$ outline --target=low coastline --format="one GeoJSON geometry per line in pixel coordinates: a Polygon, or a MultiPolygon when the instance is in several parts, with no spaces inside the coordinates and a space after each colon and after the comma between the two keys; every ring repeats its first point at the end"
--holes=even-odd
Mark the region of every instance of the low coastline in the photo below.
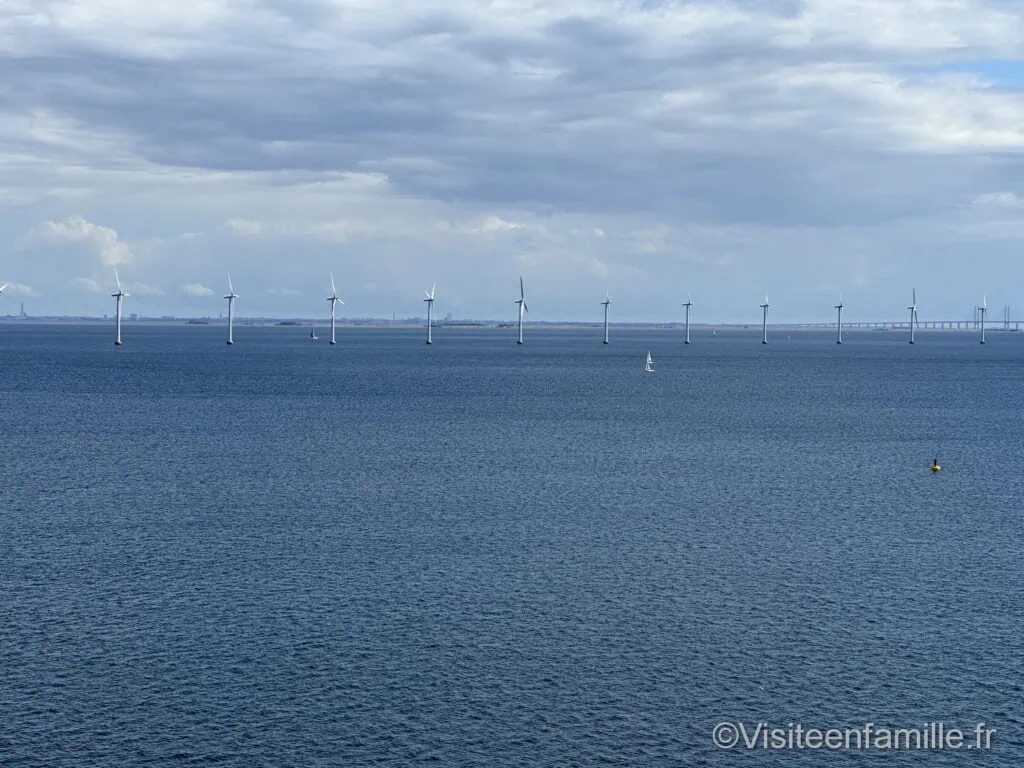
{"type": "MultiPolygon", "coordinates": [[[[289,330],[329,327],[329,322],[323,319],[234,318],[235,327],[256,327],[289,330]]],[[[186,318],[126,318],[122,320],[124,326],[177,327],[220,327],[228,325],[226,319],[186,318]]],[[[113,323],[113,318],[56,317],[22,318],[0,318],[0,325],[30,325],[101,326],[113,323]]],[[[349,321],[337,320],[336,329],[355,328],[388,330],[423,329],[425,322],[407,320],[394,322],[385,320],[349,321]]],[[[438,330],[514,331],[517,323],[486,321],[436,322],[433,327],[438,330]]],[[[706,324],[690,323],[690,334],[744,332],[761,332],[762,324],[706,324]]],[[[609,328],[616,332],[645,331],[683,332],[686,326],[681,323],[637,323],[610,323],[609,328]]],[[[566,331],[599,330],[604,326],[600,323],[543,322],[539,323],[524,323],[524,328],[533,331],[566,331]]],[[[768,323],[768,331],[798,333],[836,331],[835,324],[807,323],[768,323]]],[[[905,333],[911,330],[906,326],[888,326],[865,324],[861,328],[844,323],[843,335],[866,332],[905,333]]],[[[952,332],[978,333],[981,329],[968,321],[960,321],[963,326],[938,328],[919,326],[915,333],[952,332]]],[[[985,326],[986,333],[1019,332],[1019,328],[992,323],[985,326]]]]}

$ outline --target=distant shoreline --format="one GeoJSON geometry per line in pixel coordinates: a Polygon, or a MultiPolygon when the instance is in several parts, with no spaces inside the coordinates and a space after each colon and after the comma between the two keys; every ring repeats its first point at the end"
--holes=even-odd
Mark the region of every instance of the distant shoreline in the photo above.
{"type": "MultiPolygon", "coordinates": [[[[114,322],[113,318],[24,318],[8,317],[0,319],[0,325],[15,326],[42,325],[78,326],[105,326],[114,322]]],[[[227,320],[178,318],[171,319],[153,318],[122,319],[123,326],[174,327],[226,327],[227,320]]],[[[275,328],[283,330],[305,330],[311,327],[327,328],[330,324],[322,320],[235,319],[235,328],[275,328]]],[[[337,321],[336,329],[411,330],[425,328],[425,322],[387,321],[347,322],[337,321]]],[[[476,322],[434,324],[435,331],[463,330],[515,332],[516,323],[476,322]]],[[[563,322],[539,323],[524,323],[524,329],[531,331],[601,331],[602,323],[563,322]]],[[[761,323],[744,325],[728,324],[702,324],[690,323],[690,334],[753,332],[762,332],[761,323]]],[[[610,330],[618,332],[642,331],[685,332],[684,324],[642,323],[610,323],[610,330]]],[[[835,332],[835,326],[806,327],[805,323],[795,324],[768,324],[769,332],[804,333],[822,333],[835,332]]],[[[850,327],[844,324],[843,334],[874,333],[907,334],[910,328],[850,327]]],[[[952,332],[977,334],[981,330],[967,321],[961,321],[965,327],[955,328],[916,328],[916,333],[952,332]]],[[[986,333],[1021,332],[1016,326],[1007,328],[1000,323],[986,324],[986,333]]]]}

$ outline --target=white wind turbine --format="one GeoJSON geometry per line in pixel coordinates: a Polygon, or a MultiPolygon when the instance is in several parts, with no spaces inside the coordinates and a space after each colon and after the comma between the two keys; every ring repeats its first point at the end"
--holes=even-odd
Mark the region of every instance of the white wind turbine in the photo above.
{"type": "Polygon", "coordinates": [[[122,345],[121,333],[122,311],[122,302],[124,297],[129,296],[122,289],[116,267],[114,269],[117,286],[117,293],[111,295],[116,299],[116,334],[115,345],[122,345]]]}
{"type": "Polygon", "coordinates": [[[331,313],[330,317],[331,327],[331,332],[330,345],[336,345],[335,331],[335,305],[340,302],[344,307],[344,301],[338,297],[332,272],[330,276],[332,291],[332,295],[326,299],[331,303],[331,313]]]}
{"type": "Polygon", "coordinates": [[[910,313],[910,344],[915,344],[915,324],[917,320],[916,288],[912,290],[912,304],[906,308],[910,313]]]}
{"type": "Polygon", "coordinates": [[[833,308],[836,308],[838,313],[837,322],[837,344],[842,344],[842,316],[843,304],[842,295],[840,295],[839,303],[833,308]]]}
{"type": "Polygon", "coordinates": [[[762,343],[767,345],[767,317],[769,305],[767,295],[766,296],[764,304],[760,305],[763,310],[763,334],[762,343]]]}
{"type": "Polygon", "coordinates": [[[980,320],[981,339],[980,343],[983,345],[986,343],[985,338],[985,319],[987,312],[987,297],[983,296],[983,301],[981,306],[979,306],[980,320]]]}
{"type": "Polygon", "coordinates": [[[609,314],[610,296],[608,291],[606,288],[606,297],[605,301],[600,303],[604,306],[604,337],[603,344],[609,344],[609,314]]]}
{"type": "Polygon", "coordinates": [[[6,283],[2,286],[0,286],[0,296],[1,298],[4,291],[9,285],[10,284],[6,283]]]}
{"type": "Polygon", "coordinates": [[[685,325],[685,344],[690,344],[690,310],[693,304],[689,293],[687,302],[682,305],[686,308],[685,325]]]}
{"type": "Polygon", "coordinates": [[[427,325],[427,337],[426,344],[432,344],[432,307],[435,300],[436,281],[432,286],[431,290],[428,294],[425,290],[425,297],[424,302],[428,304],[427,325]]]}
{"type": "Polygon", "coordinates": [[[234,293],[233,286],[231,281],[230,274],[228,274],[229,290],[229,294],[224,297],[228,302],[228,330],[227,345],[233,345],[233,304],[238,295],[234,293]]]}
{"type": "Polygon", "coordinates": [[[519,335],[517,343],[519,344],[523,344],[523,320],[524,312],[528,312],[528,308],[525,299],[525,293],[523,283],[523,277],[520,278],[521,288],[521,298],[514,303],[519,304],[519,335]]]}

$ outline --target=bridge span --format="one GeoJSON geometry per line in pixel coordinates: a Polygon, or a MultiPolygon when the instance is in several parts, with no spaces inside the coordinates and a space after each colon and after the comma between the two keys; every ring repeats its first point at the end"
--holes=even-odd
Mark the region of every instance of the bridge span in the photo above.
{"type": "MultiPolygon", "coordinates": [[[[915,323],[917,329],[980,330],[981,326],[980,322],[971,320],[920,320],[915,323]]],[[[910,320],[896,321],[881,321],[867,322],[843,321],[843,329],[873,329],[910,330],[910,320]]],[[[1011,331],[1020,331],[1021,320],[998,320],[984,323],[986,330],[996,331],[1000,330],[1011,331]]],[[[836,329],[836,321],[830,322],[785,324],[786,327],[795,328],[826,329],[836,329]]]]}

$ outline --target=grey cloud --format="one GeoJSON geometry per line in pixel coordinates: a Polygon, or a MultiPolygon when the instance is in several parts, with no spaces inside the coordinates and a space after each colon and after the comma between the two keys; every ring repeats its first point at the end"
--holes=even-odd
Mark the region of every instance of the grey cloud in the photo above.
{"type": "MultiPolygon", "coordinates": [[[[401,287],[411,262],[408,242],[423,239],[422,255],[449,265],[489,268],[504,280],[532,252],[552,274],[633,274],[638,286],[657,270],[699,269],[710,279],[723,264],[756,261],[804,265],[823,251],[852,254],[862,247],[889,254],[892,241],[924,243],[933,222],[952,211],[969,210],[976,230],[997,213],[971,203],[983,195],[1022,194],[1014,129],[1024,112],[1016,92],[970,86],[959,90],[941,80],[941,68],[958,59],[1009,51],[1013,31],[995,34],[1003,18],[992,3],[972,3],[973,14],[924,0],[869,6],[889,25],[848,14],[855,3],[740,2],[707,4],[657,2],[524,4],[507,12],[400,2],[371,14],[315,0],[260,0],[248,16],[231,15],[203,24],[148,22],[145,15],[131,17],[143,29],[117,46],[120,29],[18,28],[16,55],[6,59],[0,101],[7,114],[24,117],[25,125],[0,130],[0,156],[40,157],[40,174],[49,166],[104,169],[106,185],[145,175],[158,191],[162,172],[175,171],[175,194],[188,198],[188,171],[217,188],[205,193],[225,214],[201,212],[220,223],[235,221],[203,246],[177,248],[161,265],[196,271],[151,279],[170,285],[201,285],[223,279],[203,266],[215,258],[261,260],[260,273],[272,287],[292,280],[279,249],[283,237],[322,243],[315,259],[333,258],[327,247],[356,242],[374,265],[358,267],[358,280],[401,287]],[[309,205],[317,178],[330,184],[343,171],[386,173],[387,183],[371,193],[346,188],[344,202],[309,205]],[[436,222],[499,214],[508,220],[551,222],[546,232],[530,227],[494,234],[436,222]],[[484,267],[440,238],[484,239],[460,247],[479,250],[500,267],[484,267]],[[33,114],[72,125],[64,137],[32,125],[33,114]],[[600,244],[565,233],[568,219],[582,231],[605,230],[600,244]],[[934,33],[919,43],[907,32],[914,13],[934,33]],[[838,230],[827,237],[795,237],[809,229],[838,230]],[[955,143],[973,128],[979,139],[955,143]],[[699,228],[715,233],[687,240],[699,228]]],[[[164,200],[156,190],[149,204],[153,222],[162,220],[164,200]]],[[[176,199],[180,217],[199,216],[186,200],[176,199]]],[[[0,199],[27,200],[21,191],[0,190],[0,199]]],[[[62,222],[76,210],[46,215],[62,222]]]]}
{"type": "MultiPolygon", "coordinates": [[[[671,57],[643,54],[644,39],[605,20],[557,19],[532,43],[513,36],[495,39],[449,16],[439,14],[390,29],[387,43],[395,48],[424,33],[441,30],[454,37],[449,46],[494,67],[494,76],[467,80],[428,60],[368,71],[336,69],[333,76],[304,73],[288,77],[277,74],[282,51],[245,49],[246,60],[206,56],[167,64],[70,49],[63,58],[16,60],[16,76],[33,81],[45,107],[62,110],[88,124],[127,134],[140,154],[156,163],[230,170],[340,170],[399,154],[422,155],[439,163],[432,173],[392,167],[389,178],[399,189],[444,200],[515,204],[550,211],[641,209],[668,212],[689,196],[694,166],[716,161],[730,165],[749,187],[776,188],[772,158],[799,149],[808,153],[807,133],[832,125],[852,107],[823,94],[815,114],[804,125],[786,126],[789,135],[763,127],[757,138],[767,157],[749,159],[728,146],[751,136],[742,124],[787,106],[784,95],[773,93],[744,75],[760,66],[781,64],[770,45],[740,35],[719,44],[713,60],[685,48],[671,57]],[[667,88],[715,88],[729,97],[725,115],[732,125],[703,125],[701,112],[645,119],[635,114],[667,88]],[[560,76],[539,82],[509,74],[509,61],[516,58],[550,64],[560,76]],[[673,136],[691,138],[689,148],[670,141],[673,136]],[[523,117],[538,109],[545,110],[542,118],[523,117]],[[66,77],[71,63],[77,77],[66,77]]],[[[733,201],[754,195],[753,205],[741,205],[740,218],[769,219],[777,213],[762,206],[757,192],[737,192],[731,177],[726,189],[700,186],[699,201],[723,219],[735,215],[733,201]]],[[[799,217],[801,203],[815,209],[821,196],[812,187],[804,200],[789,198],[799,217]]],[[[861,149],[862,163],[887,163],[889,158],[861,149]]],[[[304,20],[315,5],[297,4],[304,20]]]]}

